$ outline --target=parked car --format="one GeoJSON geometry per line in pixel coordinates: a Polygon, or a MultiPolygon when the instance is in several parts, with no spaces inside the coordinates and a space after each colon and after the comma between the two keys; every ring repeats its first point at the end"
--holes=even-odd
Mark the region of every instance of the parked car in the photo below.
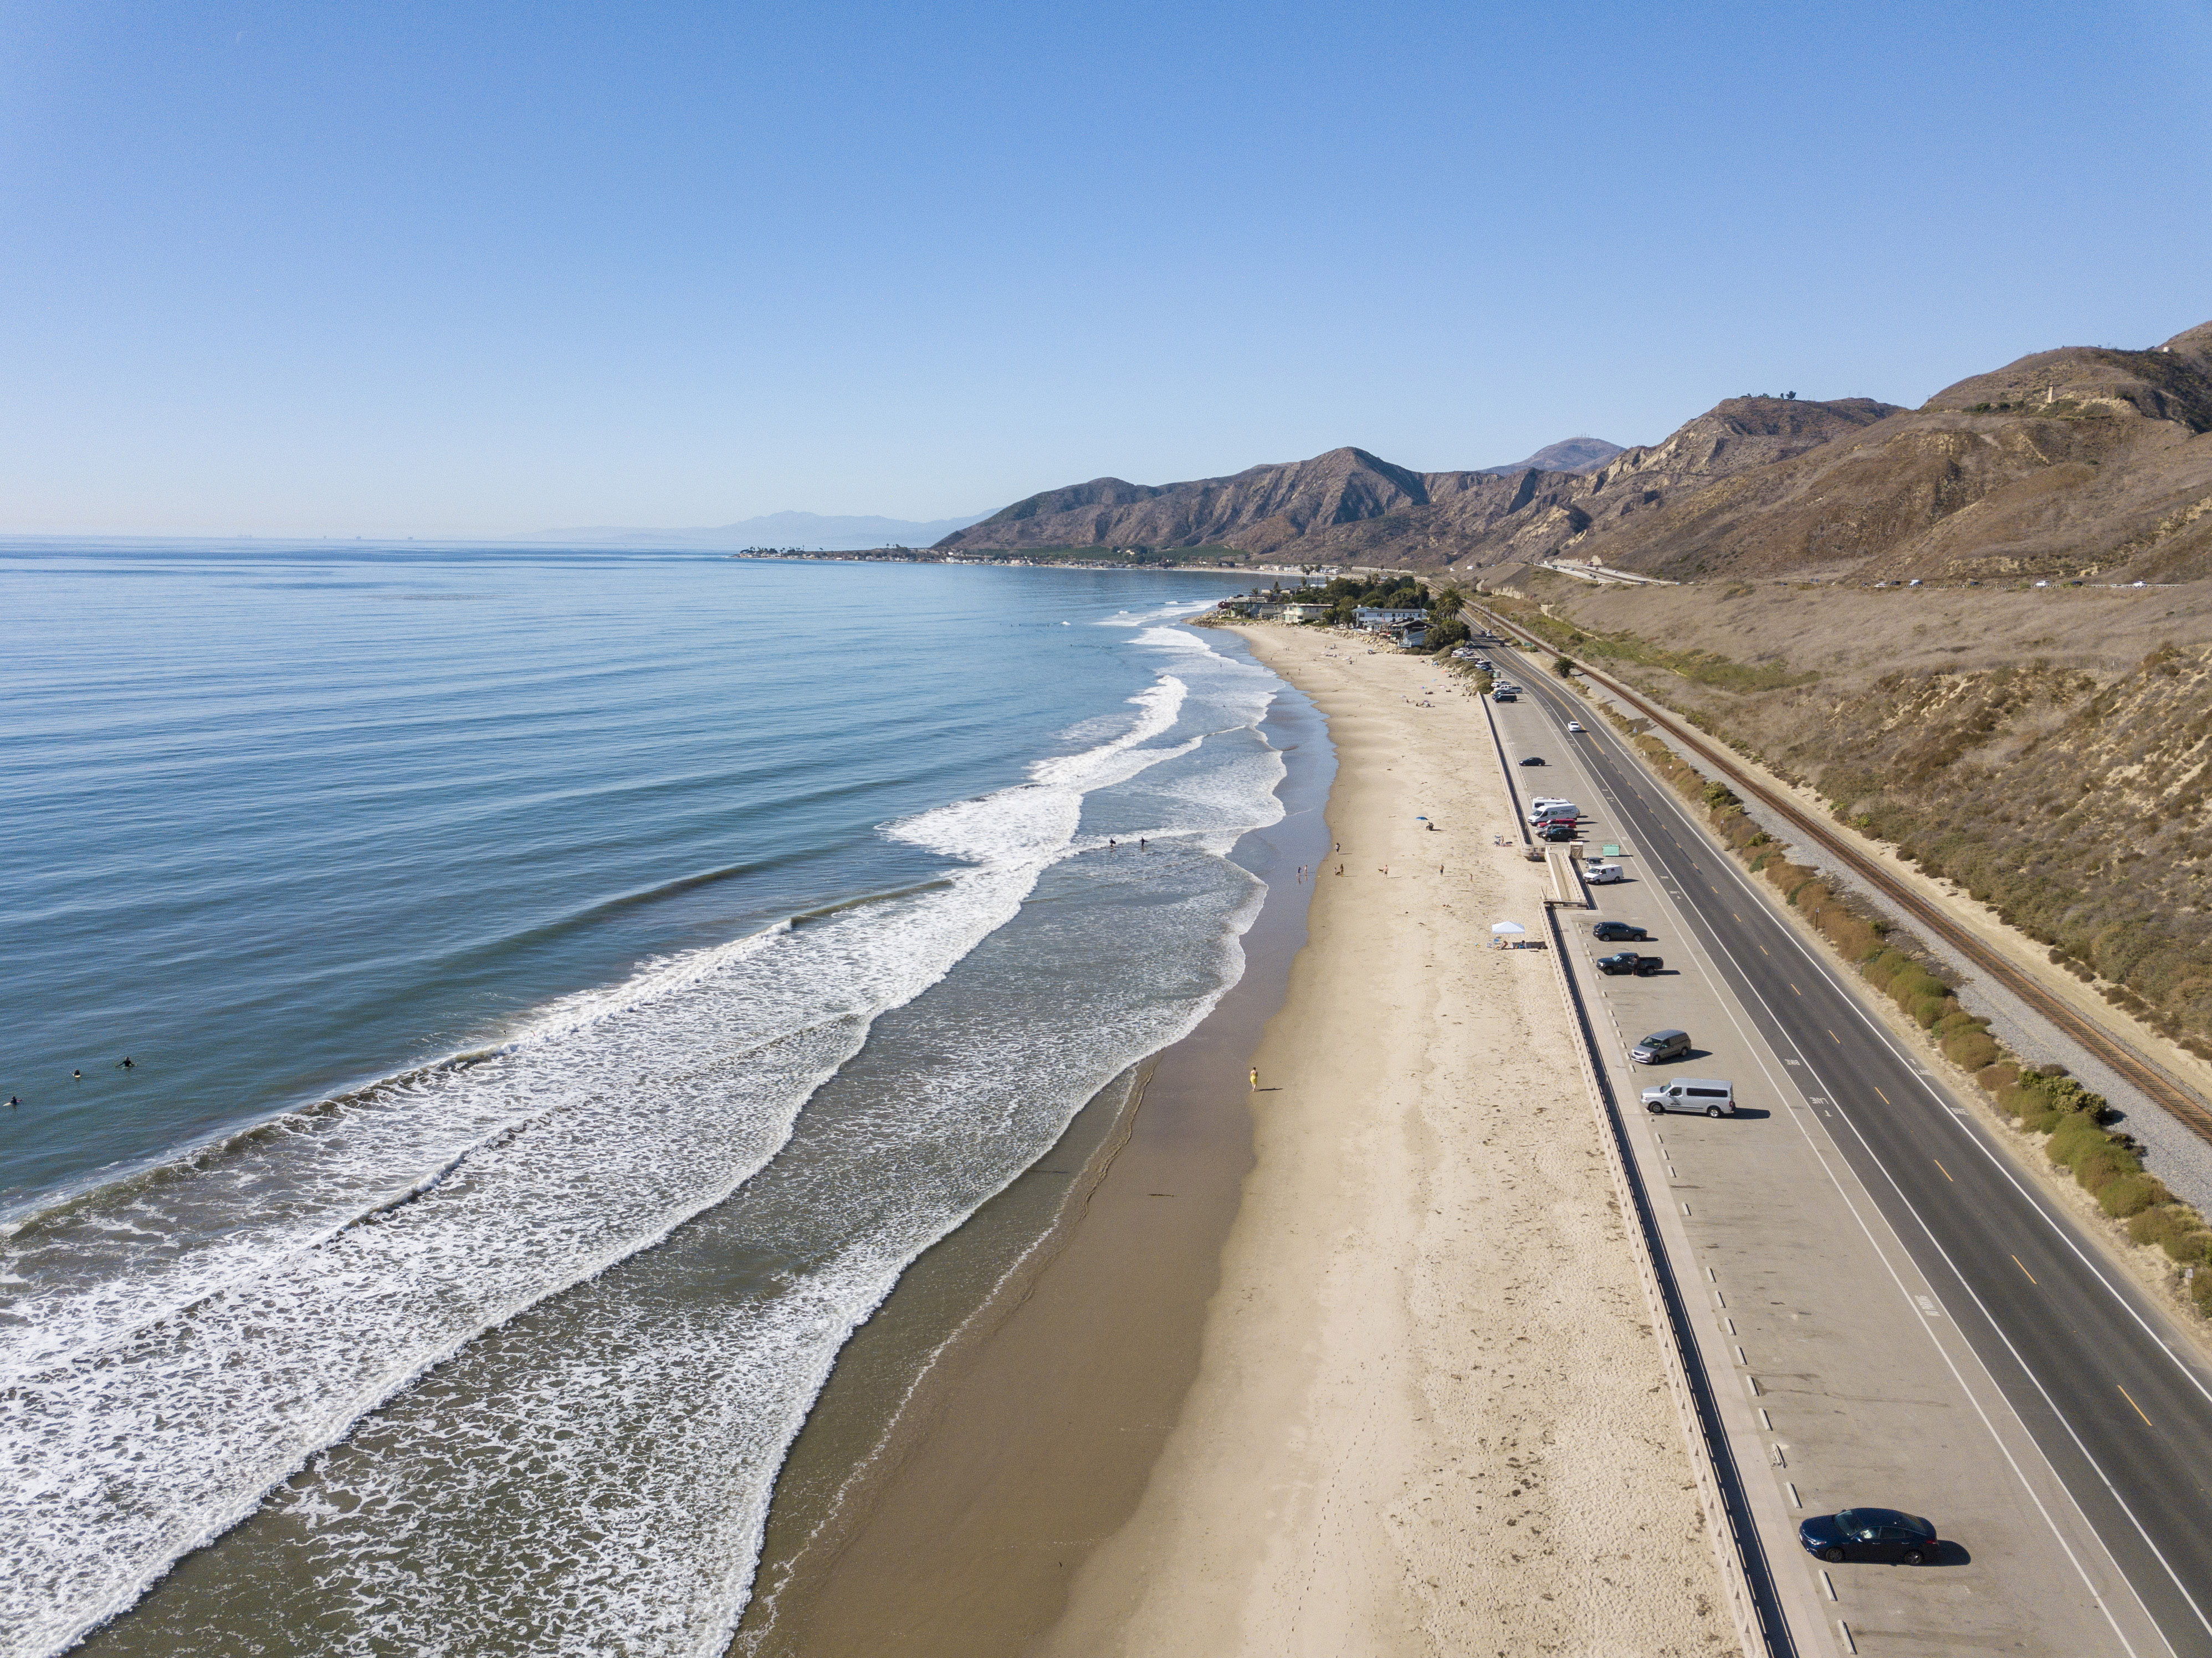
{"type": "Polygon", "coordinates": [[[1620,920],[1607,920],[1596,923],[1592,929],[1594,938],[1602,941],[1642,941],[1649,939],[1650,935],[1642,927],[1620,920]]]}
{"type": "Polygon", "coordinates": [[[1632,950],[1598,958],[1596,964],[1601,972],[1609,975],[1632,975],[1638,976],[1650,976],[1662,970],[1664,965],[1662,957],[1642,956],[1632,950]]]}
{"type": "Polygon", "coordinates": [[[1808,1552],[1826,1562],[1839,1563],[1848,1560],[1883,1560],[1918,1566],[1937,1558],[1941,1549],[1936,1529],[1928,1519],[1879,1507],[1844,1509],[1834,1515],[1808,1517],[1800,1524],[1800,1541],[1808,1552]]]}
{"type": "Polygon", "coordinates": [[[1543,757],[1539,756],[1530,756],[1523,758],[1518,763],[1524,767],[1543,767],[1547,762],[1543,757]]]}
{"type": "Polygon", "coordinates": [[[1620,883],[1624,878],[1625,872],[1622,866],[1614,863],[1598,862],[1586,865],[1583,876],[1590,884],[1608,884],[1620,883]]]}
{"type": "Polygon", "coordinates": [[[1541,841],[1553,843],[1571,842],[1575,840],[1577,832],[1576,823],[1571,819],[1547,822],[1536,831],[1541,841]]]}
{"type": "Polygon", "coordinates": [[[1735,1114],[1732,1083],[1722,1079],[1682,1078],[1643,1090],[1641,1098],[1648,1112],[1658,1114],[1672,1111],[1698,1113],[1715,1118],[1735,1114]]]}
{"type": "Polygon", "coordinates": [[[1630,1057],[1633,1062],[1643,1064],[1658,1063],[1686,1056],[1692,1050],[1691,1039],[1686,1032],[1678,1029],[1665,1029],[1650,1034],[1638,1042],[1631,1051],[1630,1057]]]}
{"type": "Polygon", "coordinates": [[[1582,734],[1585,733],[1585,729],[1580,723],[1570,720],[1567,724],[1565,729],[1568,734],[1582,734]]]}

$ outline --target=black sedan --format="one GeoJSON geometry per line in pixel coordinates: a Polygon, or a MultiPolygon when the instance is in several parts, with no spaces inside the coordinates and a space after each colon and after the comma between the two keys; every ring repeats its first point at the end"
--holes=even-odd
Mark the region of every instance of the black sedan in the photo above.
{"type": "Polygon", "coordinates": [[[1632,950],[1599,957],[1595,963],[1601,973],[1608,975],[1633,975],[1637,976],[1650,976],[1661,971],[1664,965],[1662,957],[1642,956],[1632,950]]]}
{"type": "Polygon", "coordinates": [[[1539,839],[1547,842],[1564,842],[1571,841],[1576,838],[1577,831],[1575,824],[1568,823],[1554,823],[1547,824],[1538,830],[1539,839]]]}
{"type": "Polygon", "coordinates": [[[1517,763],[1524,767],[1535,766],[1543,766],[1547,763],[1542,756],[1530,756],[1525,757],[1517,763]]]}
{"type": "Polygon", "coordinates": [[[1598,922],[1593,928],[1593,936],[1598,940],[1630,942],[1648,940],[1650,936],[1645,929],[1618,920],[1598,922]]]}
{"type": "Polygon", "coordinates": [[[1918,1565],[1936,1558],[1941,1550],[1935,1527],[1924,1518],[1887,1509],[1856,1507],[1831,1515],[1809,1517],[1801,1523],[1799,1537],[1805,1550],[1824,1561],[1878,1560],[1918,1565]]]}

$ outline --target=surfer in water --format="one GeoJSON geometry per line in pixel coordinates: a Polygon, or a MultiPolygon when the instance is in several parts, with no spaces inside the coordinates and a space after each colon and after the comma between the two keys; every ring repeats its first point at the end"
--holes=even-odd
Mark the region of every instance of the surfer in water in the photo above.
{"type": "Polygon", "coordinates": [[[135,1061],[131,1056],[126,1056],[116,1068],[129,1069],[135,1068],[135,1061]]]}

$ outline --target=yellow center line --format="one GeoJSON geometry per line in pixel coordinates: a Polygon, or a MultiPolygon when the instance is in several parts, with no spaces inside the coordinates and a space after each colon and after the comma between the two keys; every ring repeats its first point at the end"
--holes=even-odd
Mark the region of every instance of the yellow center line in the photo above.
{"type": "Polygon", "coordinates": [[[1948,1175],[1948,1169],[1941,1163],[1940,1160],[1932,1159],[1941,1172],[1944,1173],[1947,1181],[1955,1183],[1954,1179],[1948,1175]]]}
{"type": "MultiPolygon", "coordinates": [[[[1801,998],[1802,992],[1792,983],[1790,986],[1794,994],[1799,995],[1801,998]]],[[[1765,950],[1763,946],[1761,950],[1765,950]]]]}
{"type": "Polygon", "coordinates": [[[1875,1090],[1880,1097],[1881,1097],[1886,1104],[1894,1104],[1888,1101],[1886,1094],[1875,1085],[1875,1090]]]}
{"type": "Polygon", "coordinates": [[[2014,1260],[2016,1265],[2022,1272],[2024,1275],[2028,1276],[2032,1284],[2039,1284],[2039,1282],[2019,1259],[2016,1254],[2009,1257],[2014,1260]]]}
{"type": "Polygon", "coordinates": [[[2124,1386],[2119,1386],[2118,1389],[2138,1415],[2145,1423],[2146,1426],[2153,1426],[2147,1415],[2127,1392],[2124,1386]]]}
{"type": "Polygon", "coordinates": [[[1836,1034],[1830,1029],[1827,1032],[1831,1036],[1832,1041],[1840,1045],[1840,1038],[1836,1035],[1836,1034]]]}

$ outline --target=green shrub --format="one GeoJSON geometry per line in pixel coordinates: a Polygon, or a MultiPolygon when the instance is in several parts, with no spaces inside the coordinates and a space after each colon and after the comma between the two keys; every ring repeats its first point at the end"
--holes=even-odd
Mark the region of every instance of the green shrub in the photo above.
{"type": "Polygon", "coordinates": [[[1863,966],[1862,970],[1866,977],[1879,988],[1886,991],[1898,975],[1914,965],[1909,957],[1893,948],[1885,948],[1863,966]]]}
{"type": "Polygon", "coordinates": [[[2172,1205],[2145,1207],[2128,1221],[2127,1230],[2131,1241],[2143,1246],[2166,1246],[2170,1239],[2187,1235],[2195,1218],[2193,1214],[2172,1205]]]}
{"type": "Polygon", "coordinates": [[[2092,1193],[2100,1193],[2107,1183],[2117,1179],[2142,1174],[2141,1162],[2133,1153],[2109,1139],[2101,1145],[2092,1145],[2076,1151],[2069,1161],[2078,1182],[2092,1193]]]}
{"type": "Polygon", "coordinates": [[[2071,1168],[2080,1157],[2091,1149],[2111,1143],[2091,1115],[2082,1112],[2054,1111],[2055,1120],[2045,1132],[2051,1136],[2045,1151],[2052,1162],[2071,1168]]]}
{"type": "Polygon", "coordinates": [[[1942,1042],[1942,1052],[1952,1062],[1968,1071],[1978,1072],[1996,1063],[2001,1052],[1996,1042],[1979,1028],[1958,1030],[1942,1042]]]}
{"type": "Polygon", "coordinates": [[[1924,1028],[1933,1027],[1954,1005],[1947,994],[1923,994],[1908,1000],[1900,997],[1900,1003],[1912,1017],[1924,1028]]]}
{"type": "Polygon", "coordinates": [[[2008,1060],[2002,1060],[1978,1071],[1975,1078],[1978,1085],[1994,1096],[2014,1085],[2019,1075],[2019,1067],[2008,1060]]]}
{"type": "Polygon", "coordinates": [[[2198,1271],[2189,1284],[2189,1294],[2200,1312],[2212,1316],[2212,1271],[2198,1271]]]}
{"type": "Polygon", "coordinates": [[[2171,1197],[2162,1184],[2154,1177],[2139,1172],[2118,1175],[2097,1188],[2098,1202],[2107,1214],[2123,1218],[2137,1215],[2166,1201],[2171,1197]]]}

